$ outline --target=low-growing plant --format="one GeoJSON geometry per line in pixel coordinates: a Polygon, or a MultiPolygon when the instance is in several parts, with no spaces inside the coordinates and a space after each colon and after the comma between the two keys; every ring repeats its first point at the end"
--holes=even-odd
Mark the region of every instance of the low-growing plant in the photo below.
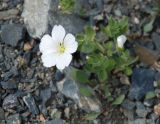
{"type": "MultiPolygon", "coordinates": [[[[117,47],[117,37],[126,32],[128,28],[128,19],[125,17],[122,19],[118,21],[114,19],[111,17],[107,26],[103,28],[102,29],[101,31],[106,34],[109,38],[110,39],[104,42],[98,41],[100,40],[96,38],[96,31],[92,28],[94,27],[87,26],[85,29],[84,33],[79,34],[78,33],[77,38],[79,45],[78,50],[86,55],[86,61],[82,69],[81,70],[73,68],[73,75],[74,79],[79,81],[79,82],[91,84],[92,86],[92,75],[97,78],[97,83],[100,83],[100,87],[105,94],[108,98],[112,95],[109,91],[108,82],[110,78],[114,73],[121,72],[129,76],[130,75],[132,74],[132,69],[130,65],[135,61],[135,58],[131,57],[130,52],[126,49],[117,47]]],[[[119,102],[114,102],[114,104],[118,104],[121,102],[117,100],[119,102]]],[[[125,97],[122,94],[123,98],[125,97]]]]}
{"type": "Polygon", "coordinates": [[[63,12],[66,13],[72,13],[74,8],[75,0],[60,0],[60,6],[63,12]]]}

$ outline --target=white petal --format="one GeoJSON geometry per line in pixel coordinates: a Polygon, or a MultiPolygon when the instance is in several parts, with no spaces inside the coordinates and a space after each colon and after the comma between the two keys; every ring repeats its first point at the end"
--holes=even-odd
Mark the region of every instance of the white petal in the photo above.
{"type": "Polygon", "coordinates": [[[59,42],[62,42],[65,36],[65,30],[63,26],[59,25],[55,25],[52,30],[52,37],[56,39],[58,43],[59,42]]]}
{"type": "Polygon", "coordinates": [[[46,67],[51,67],[56,65],[57,58],[57,54],[53,52],[53,53],[46,54],[42,54],[41,58],[42,58],[43,65],[46,67]]]}
{"type": "Polygon", "coordinates": [[[117,46],[121,48],[123,48],[123,46],[127,39],[125,35],[120,35],[119,37],[118,35],[117,42],[117,46]]]}
{"type": "Polygon", "coordinates": [[[64,45],[66,50],[66,52],[71,53],[72,53],[76,52],[78,45],[79,44],[75,41],[75,37],[71,34],[67,34],[64,40],[64,45]]]}
{"type": "Polygon", "coordinates": [[[47,34],[43,36],[40,43],[39,48],[42,53],[45,52],[49,53],[47,52],[53,52],[57,51],[57,44],[53,38],[47,34]]]}
{"type": "Polygon", "coordinates": [[[70,63],[72,59],[72,55],[68,53],[63,53],[65,54],[60,54],[57,60],[56,66],[59,70],[63,70],[65,67],[69,66],[70,63]]]}

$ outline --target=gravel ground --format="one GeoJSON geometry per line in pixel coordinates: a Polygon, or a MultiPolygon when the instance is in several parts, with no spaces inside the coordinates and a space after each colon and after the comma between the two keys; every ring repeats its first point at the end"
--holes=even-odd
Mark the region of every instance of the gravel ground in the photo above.
{"type": "MultiPolygon", "coordinates": [[[[160,64],[159,60],[160,54],[160,17],[157,16],[155,20],[153,30],[148,33],[143,33],[143,25],[150,20],[152,9],[158,1],[152,0],[76,0],[75,8],[73,13],[68,15],[61,12],[58,8],[58,0],[0,0],[0,124],[160,124],[160,88],[157,83],[160,81],[160,64]],[[75,34],[82,31],[85,25],[92,25],[97,29],[103,25],[107,25],[109,16],[119,19],[123,16],[128,16],[129,20],[129,30],[127,34],[131,41],[124,46],[129,49],[139,56],[140,61],[133,65],[133,73],[131,77],[127,77],[121,74],[113,75],[110,82],[113,95],[123,93],[127,96],[121,106],[112,106],[100,93],[96,92],[93,98],[82,96],[84,95],[79,94],[79,84],[70,78],[70,68],[66,68],[64,72],[60,72],[54,68],[44,68],[41,62],[39,48],[40,39],[44,33],[50,33],[53,26],[58,23],[64,25],[67,31],[75,34]],[[101,112],[97,119],[90,121],[84,120],[84,115],[93,112],[101,112]],[[149,91],[155,91],[157,97],[146,100],[144,95],[149,91]],[[79,12],[82,7],[87,12],[83,15],[79,12]],[[136,43],[138,47],[133,47],[136,43]]],[[[77,62],[76,58],[82,57],[76,52],[72,65],[76,67],[80,67],[81,63],[77,62]]],[[[98,37],[104,39],[107,37],[98,32],[98,37]]]]}

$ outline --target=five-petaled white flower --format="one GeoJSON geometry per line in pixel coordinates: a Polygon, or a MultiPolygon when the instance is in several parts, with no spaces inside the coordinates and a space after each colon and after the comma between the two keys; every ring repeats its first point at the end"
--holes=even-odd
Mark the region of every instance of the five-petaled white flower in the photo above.
{"type": "Polygon", "coordinates": [[[72,59],[72,53],[76,52],[78,45],[78,43],[76,41],[74,36],[70,33],[66,34],[65,29],[60,25],[55,25],[52,30],[51,35],[51,36],[47,34],[42,37],[41,42],[39,47],[42,54],[41,58],[42,58],[43,65],[46,67],[51,67],[56,65],[57,68],[61,70],[62,70],[69,65],[72,59]]]}
{"type": "Polygon", "coordinates": [[[117,37],[117,44],[118,48],[123,48],[124,47],[124,43],[125,43],[127,39],[125,35],[121,35],[117,37]]]}

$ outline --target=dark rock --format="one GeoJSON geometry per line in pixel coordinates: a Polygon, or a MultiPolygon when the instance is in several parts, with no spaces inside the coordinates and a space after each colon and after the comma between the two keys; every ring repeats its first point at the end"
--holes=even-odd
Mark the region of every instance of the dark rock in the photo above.
{"type": "Polygon", "coordinates": [[[9,116],[6,121],[7,121],[7,124],[21,124],[21,118],[19,114],[16,114],[9,116]]]}
{"type": "Polygon", "coordinates": [[[156,120],[156,124],[160,124],[160,118],[156,120]]]}
{"type": "Polygon", "coordinates": [[[30,62],[31,58],[31,52],[29,51],[30,52],[25,52],[23,56],[23,57],[25,61],[27,66],[30,62]]]}
{"type": "Polygon", "coordinates": [[[76,0],[75,3],[75,10],[74,10],[76,14],[79,14],[77,15],[87,17],[96,15],[102,11],[103,9],[103,4],[102,0],[76,0]],[[83,14],[82,12],[83,10],[83,14]]]}
{"type": "Polygon", "coordinates": [[[16,83],[13,81],[7,81],[5,82],[4,81],[0,82],[0,83],[3,89],[11,89],[9,90],[13,89],[17,89],[17,83],[16,83]]]}
{"type": "Polygon", "coordinates": [[[1,36],[2,42],[7,43],[5,44],[10,45],[14,47],[15,47],[17,46],[19,42],[23,40],[25,35],[25,31],[26,31],[24,27],[22,26],[24,25],[16,24],[5,24],[7,25],[2,25],[1,28],[2,31],[1,36]]]}
{"type": "Polygon", "coordinates": [[[154,99],[145,99],[147,100],[143,100],[145,101],[143,102],[145,106],[150,107],[152,107],[154,104],[154,99]]]}
{"type": "Polygon", "coordinates": [[[57,70],[55,74],[55,80],[58,81],[62,80],[64,77],[64,73],[60,72],[62,71],[57,70]]]}
{"type": "Polygon", "coordinates": [[[1,107],[0,110],[0,122],[3,120],[5,120],[5,114],[3,109],[1,107]]]}
{"type": "Polygon", "coordinates": [[[15,94],[10,94],[4,98],[3,103],[3,108],[7,110],[8,109],[13,109],[13,108],[18,106],[19,104],[17,97],[15,94]]]}
{"type": "Polygon", "coordinates": [[[55,119],[53,120],[47,121],[42,124],[64,124],[63,121],[64,120],[59,119],[55,119]]]}
{"type": "Polygon", "coordinates": [[[135,103],[127,99],[128,100],[124,100],[123,104],[122,102],[122,107],[128,110],[133,110],[135,107],[135,103]]]}
{"type": "Polygon", "coordinates": [[[132,99],[134,99],[139,100],[143,98],[147,92],[152,91],[154,91],[154,83],[153,85],[155,73],[151,70],[147,69],[135,69],[133,72],[133,74],[131,80],[132,82],[129,94],[129,98],[132,99]]]}
{"type": "MultiPolygon", "coordinates": [[[[66,31],[67,32],[71,33],[76,34],[82,31],[83,31],[84,27],[86,23],[86,22],[77,16],[72,14],[68,15],[60,13],[52,13],[49,17],[49,23],[51,27],[51,30],[53,26],[57,24],[57,25],[61,24],[60,25],[64,26],[64,27],[66,31]]],[[[52,30],[48,31],[51,32],[51,31],[52,30]]]]}
{"type": "Polygon", "coordinates": [[[40,91],[40,95],[42,99],[42,103],[45,105],[47,101],[51,98],[52,92],[51,94],[51,89],[49,88],[45,88],[47,89],[44,89],[40,91]]]}
{"type": "Polygon", "coordinates": [[[36,115],[39,114],[39,110],[37,106],[33,97],[29,94],[28,95],[23,97],[23,100],[32,114],[36,115]]]}
{"type": "Polygon", "coordinates": [[[157,72],[155,75],[155,79],[156,81],[160,81],[160,72],[157,72]]]}
{"type": "Polygon", "coordinates": [[[136,107],[137,107],[136,112],[136,114],[140,117],[145,118],[147,116],[148,112],[145,107],[141,102],[137,102],[136,107]]]}
{"type": "MultiPolygon", "coordinates": [[[[18,72],[17,68],[14,66],[12,67],[11,68],[8,72],[5,73],[4,78],[5,81],[11,79],[9,78],[14,77],[18,76],[19,73],[18,72]]],[[[10,84],[12,85],[16,85],[18,84],[12,81],[7,81],[14,84],[10,84]]]]}
{"type": "Polygon", "coordinates": [[[160,50],[160,35],[157,33],[152,33],[152,36],[151,36],[157,50],[160,50]]]}

